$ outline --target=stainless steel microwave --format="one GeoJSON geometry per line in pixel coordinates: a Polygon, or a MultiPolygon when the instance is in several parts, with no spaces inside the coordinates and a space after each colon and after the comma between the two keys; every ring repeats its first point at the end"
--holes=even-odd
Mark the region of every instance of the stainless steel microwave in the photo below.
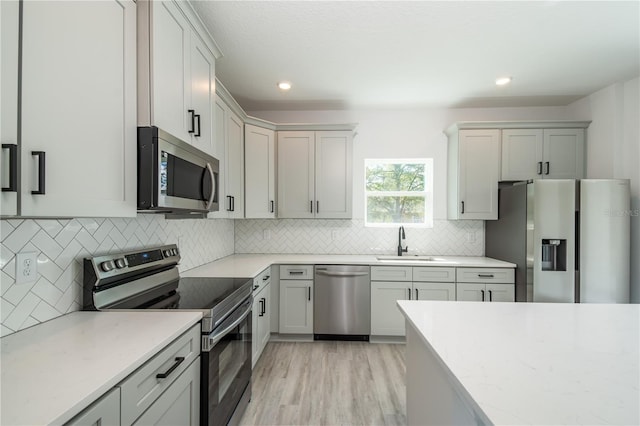
{"type": "Polygon", "coordinates": [[[218,211],[219,205],[218,198],[219,164],[218,160],[187,143],[154,126],[148,127],[138,127],[138,172],[137,176],[138,198],[138,210],[147,210],[163,212],[203,212],[218,211]]]}

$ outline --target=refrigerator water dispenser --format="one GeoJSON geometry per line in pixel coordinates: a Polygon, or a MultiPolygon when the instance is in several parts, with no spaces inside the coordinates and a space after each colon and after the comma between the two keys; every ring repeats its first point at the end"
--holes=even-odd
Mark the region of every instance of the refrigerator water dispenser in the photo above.
{"type": "Polygon", "coordinates": [[[566,271],[567,260],[566,239],[542,239],[542,258],[541,265],[543,271],[566,271]]]}

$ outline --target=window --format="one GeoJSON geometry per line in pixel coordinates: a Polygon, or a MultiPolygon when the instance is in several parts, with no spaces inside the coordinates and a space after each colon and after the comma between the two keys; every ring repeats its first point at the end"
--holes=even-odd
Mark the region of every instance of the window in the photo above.
{"type": "Polygon", "coordinates": [[[433,184],[433,159],[365,159],[365,226],[377,227],[400,226],[398,225],[411,226],[433,227],[433,202],[432,198],[433,184]]]}

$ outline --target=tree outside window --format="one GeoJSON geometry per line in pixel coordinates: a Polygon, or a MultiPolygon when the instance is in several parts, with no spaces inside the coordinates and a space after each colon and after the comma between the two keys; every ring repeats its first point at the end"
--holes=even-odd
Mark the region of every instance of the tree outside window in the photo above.
{"type": "Polygon", "coordinates": [[[412,226],[433,227],[433,205],[432,201],[433,179],[433,159],[365,159],[365,206],[366,210],[365,221],[365,226],[412,226]]]}

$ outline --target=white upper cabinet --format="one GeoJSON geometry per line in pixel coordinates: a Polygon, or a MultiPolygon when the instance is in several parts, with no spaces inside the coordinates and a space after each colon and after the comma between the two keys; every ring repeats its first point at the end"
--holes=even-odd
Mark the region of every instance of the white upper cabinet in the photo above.
{"type": "Polygon", "coordinates": [[[219,50],[188,2],[138,0],[138,50],[139,54],[138,87],[138,124],[142,126],[154,125],[212,155],[214,151],[214,137],[215,59],[220,56],[219,50]]]}
{"type": "Polygon", "coordinates": [[[508,181],[538,179],[579,179],[584,177],[584,145],[585,141],[583,128],[554,128],[548,129],[534,128],[526,129],[502,129],[502,167],[501,180],[508,181]]]}
{"type": "MultiPolygon", "coordinates": [[[[17,213],[23,216],[56,217],[111,216],[136,216],[136,4],[132,1],[113,1],[95,2],[22,2],[21,84],[14,80],[21,99],[21,136],[17,146],[21,155],[20,174],[20,202],[17,213]]],[[[5,6],[3,1],[2,51],[3,57],[3,108],[5,100],[5,20],[5,6]]],[[[14,128],[16,106],[11,113],[11,129],[14,128]]],[[[3,109],[3,143],[4,139],[5,113],[3,109]]],[[[3,149],[3,163],[9,150],[3,149]]],[[[10,91],[11,98],[15,99],[16,92],[10,91]]]]}
{"type": "Polygon", "coordinates": [[[279,131],[277,136],[278,152],[278,218],[351,218],[352,211],[352,131],[279,131]]]}
{"type": "Polygon", "coordinates": [[[215,133],[214,156],[220,159],[219,188],[219,198],[220,206],[218,212],[210,213],[208,217],[213,218],[244,218],[244,124],[241,119],[221,98],[217,97],[214,105],[215,127],[215,133]]]}
{"type": "Polygon", "coordinates": [[[245,218],[275,218],[275,131],[249,124],[245,124],[245,218]]]}
{"type": "Polygon", "coordinates": [[[500,171],[500,131],[496,129],[457,129],[449,132],[448,155],[448,219],[497,219],[498,184],[500,171]]]}
{"type": "Polygon", "coordinates": [[[19,1],[0,1],[1,34],[0,59],[1,70],[0,74],[1,80],[0,91],[1,95],[0,120],[0,140],[2,144],[2,150],[0,154],[0,164],[2,191],[0,197],[0,215],[17,215],[17,199],[17,176],[19,167],[17,163],[18,155],[18,121],[17,117],[18,107],[18,67],[19,37],[19,1]]]}

